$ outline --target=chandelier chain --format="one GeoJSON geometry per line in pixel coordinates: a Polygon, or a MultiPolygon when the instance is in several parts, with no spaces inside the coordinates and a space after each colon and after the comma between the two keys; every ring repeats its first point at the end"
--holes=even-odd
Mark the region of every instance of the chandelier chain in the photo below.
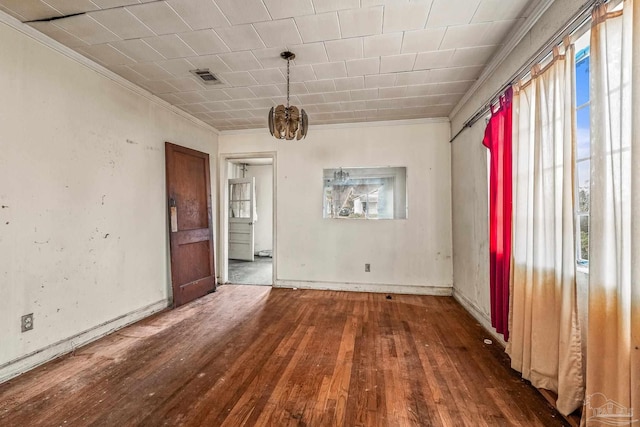
{"type": "Polygon", "coordinates": [[[289,99],[290,97],[290,87],[289,89],[290,81],[290,60],[291,59],[287,58],[287,110],[289,109],[290,105],[289,99]]]}

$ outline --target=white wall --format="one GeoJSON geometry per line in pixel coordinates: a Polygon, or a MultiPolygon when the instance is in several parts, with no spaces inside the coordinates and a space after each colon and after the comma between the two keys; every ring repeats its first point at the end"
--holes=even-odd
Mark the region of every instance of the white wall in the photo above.
{"type": "MultiPolygon", "coordinates": [[[[486,327],[490,329],[489,272],[488,237],[488,195],[486,171],[487,165],[486,149],[481,145],[485,126],[484,120],[480,120],[470,129],[465,130],[452,144],[452,173],[454,272],[454,296],[486,327]]],[[[583,0],[563,0],[554,2],[498,69],[451,119],[453,136],[457,133],[465,122],[498,90],[505,85],[510,77],[543,47],[546,42],[561,28],[565,25],[584,2],[583,0]]]]}
{"type": "Polygon", "coordinates": [[[366,124],[341,127],[312,127],[304,141],[278,141],[271,137],[266,129],[260,132],[221,134],[219,140],[219,155],[242,153],[276,152],[277,187],[276,191],[277,237],[276,261],[277,285],[329,289],[339,289],[389,292],[450,294],[452,283],[451,201],[449,124],[446,120],[425,123],[366,124]],[[322,219],[323,168],[370,166],[407,166],[408,219],[375,221],[322,219]],[[364,263],[371,263],[371,273],[364,272],[364,263]]]}
{"type": "Polygon", "coordinates": [[[256,189],[256,204],[257,220],[254,226],[254,243],[255,245],[254,252],[273,249],[273,209],[272,205],[273,201],[273,165],[253,165],[247,167],[246,178],[254,177],[256,189]]]}
{"type": "Polygon", "coordinates": [[[0,380],[45,360],[149,312],[166,307],[170,288],[169,279],[164,150],[166,140],[211,154],[212,177],[215,177],[217,137],[212,129],[175,113],[164,103],[148,95],[142,96],[5,24],[0,22],[1,57],[0,62],[0,205],[0,380]],[[34,331],[20,332],[20,316],[27,313],[34,313],[34,331]]]}

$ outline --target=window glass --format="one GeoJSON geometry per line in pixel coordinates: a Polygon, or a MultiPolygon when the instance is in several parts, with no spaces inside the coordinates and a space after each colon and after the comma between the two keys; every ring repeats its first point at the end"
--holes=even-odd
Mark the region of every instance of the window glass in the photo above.
{"type": "Polygon", "coordinates": [[[324,169],[323,174],[324,187],[323,206],[323,217],[341,219],[403,219],[407,217],[406,189],[406,167],[380,167],[378,168],[348,168],[324,169]]]}

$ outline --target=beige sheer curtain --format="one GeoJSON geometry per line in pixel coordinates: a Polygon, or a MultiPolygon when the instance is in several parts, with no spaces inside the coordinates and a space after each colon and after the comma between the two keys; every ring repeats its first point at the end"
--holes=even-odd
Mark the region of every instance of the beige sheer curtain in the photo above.
{"type": "Polygon", "coordinates": [[[517,370],[536,387],[552,390],[558,393],[557,407],[561,413],[568,414],[582,406],[584,393],[581,344],[576,305],[576,274],[574,216],[574,178],[573,165],[575,130],[574,108],[575,102],[573,86],[575,65],[573,45],[566,41],[564,56],[556,48],[552,63],[543,69],[534,68],[532,80],[521,88],[516,88],[513,105],[514,126],[513,141],[513,244],[511,289],[510,338],[506,351],[511,356],[512,368],[517,370]]]}
{"type": "Polygon", "coordinates": [[[591,181],[589,295],[587,354],[587,387],[583,421],[588,425],[640,425],[640,1],[625,0],[622,11],[607,13],[606,4],[594,12],[591,39],[591,181]]]}

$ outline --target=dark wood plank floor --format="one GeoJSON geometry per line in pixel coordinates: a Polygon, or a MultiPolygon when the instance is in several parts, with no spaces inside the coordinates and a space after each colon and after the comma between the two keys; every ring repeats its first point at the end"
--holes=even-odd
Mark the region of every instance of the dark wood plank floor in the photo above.
{"type": "Polygon", "coordinates": [[[0,426],[80,426],[87,425],[110,426],[144,425],[237,426],[489,426],[500,425],[545,426],[565,425],[562,419],[537,392],[509,369],[506,357],[498,345],[484,345],[485,332],[452,298],[394,295],[390,300],[381,294],[275,289],[253,286],[221,286],[219,291],[178,309],[151,317],[1,385],[0,390],[0,426]]]}

